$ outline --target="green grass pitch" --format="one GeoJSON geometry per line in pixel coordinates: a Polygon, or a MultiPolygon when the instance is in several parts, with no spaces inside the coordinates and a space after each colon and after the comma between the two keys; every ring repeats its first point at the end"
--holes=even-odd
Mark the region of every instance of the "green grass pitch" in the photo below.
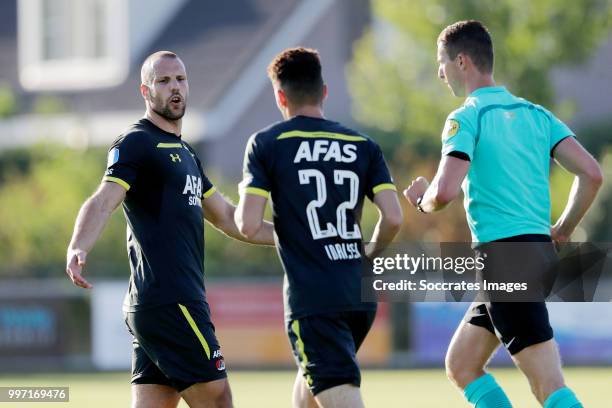
{"type": "MultiPolygon", "coordinates": [[[[438,408],[467,407],[460,393],[452,387],[446,379],[443,369],[430,369],[426,370],[404,370],[392,371],[364,370],[363,375],[362,390],[367,407],[404,408],[438,408]]],[[[3,374],[0,378],[0,386],[70,386],[70,403],[21,403],[13,405],[23,408],[66,407],[106,408],[111,407],[129,407],[130,396],[129,373],[86,373],[82,374],[51,374],[13,375],[3,374]]],[[[230,379],[236,408],[290,408],[291,390],[295,374],[290,371],[230,371],[230,379]]],[[[567,383],[573,388],[586,407],[593,408],[609,407],[612,399],[612,368],[567,368],[566,373],[567,383]]],[[[496,369],[492,372],[507,392],[515,407],[525,408],[540,407],[531,395],[527,382],[517,370],[509,369],[496,369]]],[[[182,401],[179,407],[188,407],[182,401]]],[[[0,403],[1,408],[10,404],[0,403]]]]}

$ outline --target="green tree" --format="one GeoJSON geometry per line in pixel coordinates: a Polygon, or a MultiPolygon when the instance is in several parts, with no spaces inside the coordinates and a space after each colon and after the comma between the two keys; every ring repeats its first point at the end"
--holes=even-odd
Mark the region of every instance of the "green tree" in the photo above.
{"type": "Polygon", "coordinates": [[[5,118],[10,116],[17,111],[17,101],[14,93],[12,87],[8,84],[4,83],[0,83],[0,118],[5,118]]]}
{"type": "MultiPolygon", "coordinates": [[[[0,167],[5,169],[0,187],[0,275],[22,276],[26,275],[47,276],[63,276],[66,250],[78,210],[85,199],[92,194],[99,182],[104,171],[105,155],[104,150],[78,151],[50,145],[43,145],[30,150],[9,151],[3,152],[0,163],[15,163],[0,167]]],[[[96,275],[98,270],[121,276],[128,276],[125,246],[125,223],[120,212],[116,212],[91,255],[89,273],[96,275]]]]}
{"type": "Polygon", "coordinates": [[[420,155],[437,153],[439,146],[439,137],[446,115],[461,104],[437,77],[436,40],[439,33],[445,26],[459,20],[476,19],[483,21],[491,31],[495,49],[495,76],[499,83],[504,84],[514,93],[551,108],[566,119],[571,112],[561,110],[571,104],[555,104],[555,97],[549,74],[551,69],[562,64],[576,64],[589,57],[607,33],[612,23],[612,0],[585,0],[578,3],[570,0],[499,0],[491,3],[478,0],[372,0],[373,25],[356,45],[355,56],[348,69],[350,87],[354,97],[355,117],[365,126],[382,130],[386,134],[382,144],[396,147],[407,144],[420,155]]]}

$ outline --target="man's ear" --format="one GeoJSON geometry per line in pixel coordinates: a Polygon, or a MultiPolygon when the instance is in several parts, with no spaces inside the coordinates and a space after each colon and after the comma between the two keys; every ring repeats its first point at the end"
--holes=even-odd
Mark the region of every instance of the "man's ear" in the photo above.
{"type": "Polygon", "coordinates": [[[465,70],[467,67],[467,57],[463,53],[459,53],[456,58],[457,59],[457,63],[460,70],[465,70]]]}
{"type": "Polygon", "coordinates": [[[277,100],[280,106],[284,108],[286,108],[288,104],[288,102],[287,97],[285,93],[282,89],[278,88],[277,91],[277,100]]]}
{"type": "Polygon", "coordinates": [[[148,86],[144,84],[141,84],[140,86],[140,90],[142,97],[146,100],[148,100],[149,91],[150,91],[148,86]]]}
{"type": "Polygon", "coordinates": [[[328,88],[326,84],[323,85],[322,101],[325,101],[328,96],[328,88]]]}

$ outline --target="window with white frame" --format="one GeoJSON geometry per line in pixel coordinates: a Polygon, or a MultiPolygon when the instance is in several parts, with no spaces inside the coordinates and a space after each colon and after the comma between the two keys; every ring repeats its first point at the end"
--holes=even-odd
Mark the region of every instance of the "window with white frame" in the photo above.
{"type": "Polygon", "coordinates": [[[127,75],[129,67],[128,10],[125,0],[19,0],[18,23],[19,71],[22,85],[28,90],[82,90],[113,86],[122,82],[127,75]]]}

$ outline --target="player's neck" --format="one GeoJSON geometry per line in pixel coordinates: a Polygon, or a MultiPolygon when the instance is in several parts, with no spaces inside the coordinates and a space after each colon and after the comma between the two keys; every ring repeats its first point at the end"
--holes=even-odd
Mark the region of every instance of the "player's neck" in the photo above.
{"type": "Polygon", "coordinates": [[[322,110],[321,106],[312,106],[302,106],[298,108],[294,109],[288,109],[287,111],[288,119],[296,116],[303,116],[317,118],[324,118],[323,110],[322,110]]]}
{"type": "Polygon", "coordinates": [[[478,89],[486,87],[492,87],[497,86],[495,82],[492,75],[481,75],[466,82],[466,95],[470,95],[470,94],[478,89]]]}
{"type": "Polygon", "coordinates": [[[172,133],[178,137],[182,136],[181,135],[182,127],[182,119],[174,120],[172,121],[167,119],[152,111],[147,110],[145,114],[145,118],[152,122],[156,126],[166,132],[172,133]]]}

